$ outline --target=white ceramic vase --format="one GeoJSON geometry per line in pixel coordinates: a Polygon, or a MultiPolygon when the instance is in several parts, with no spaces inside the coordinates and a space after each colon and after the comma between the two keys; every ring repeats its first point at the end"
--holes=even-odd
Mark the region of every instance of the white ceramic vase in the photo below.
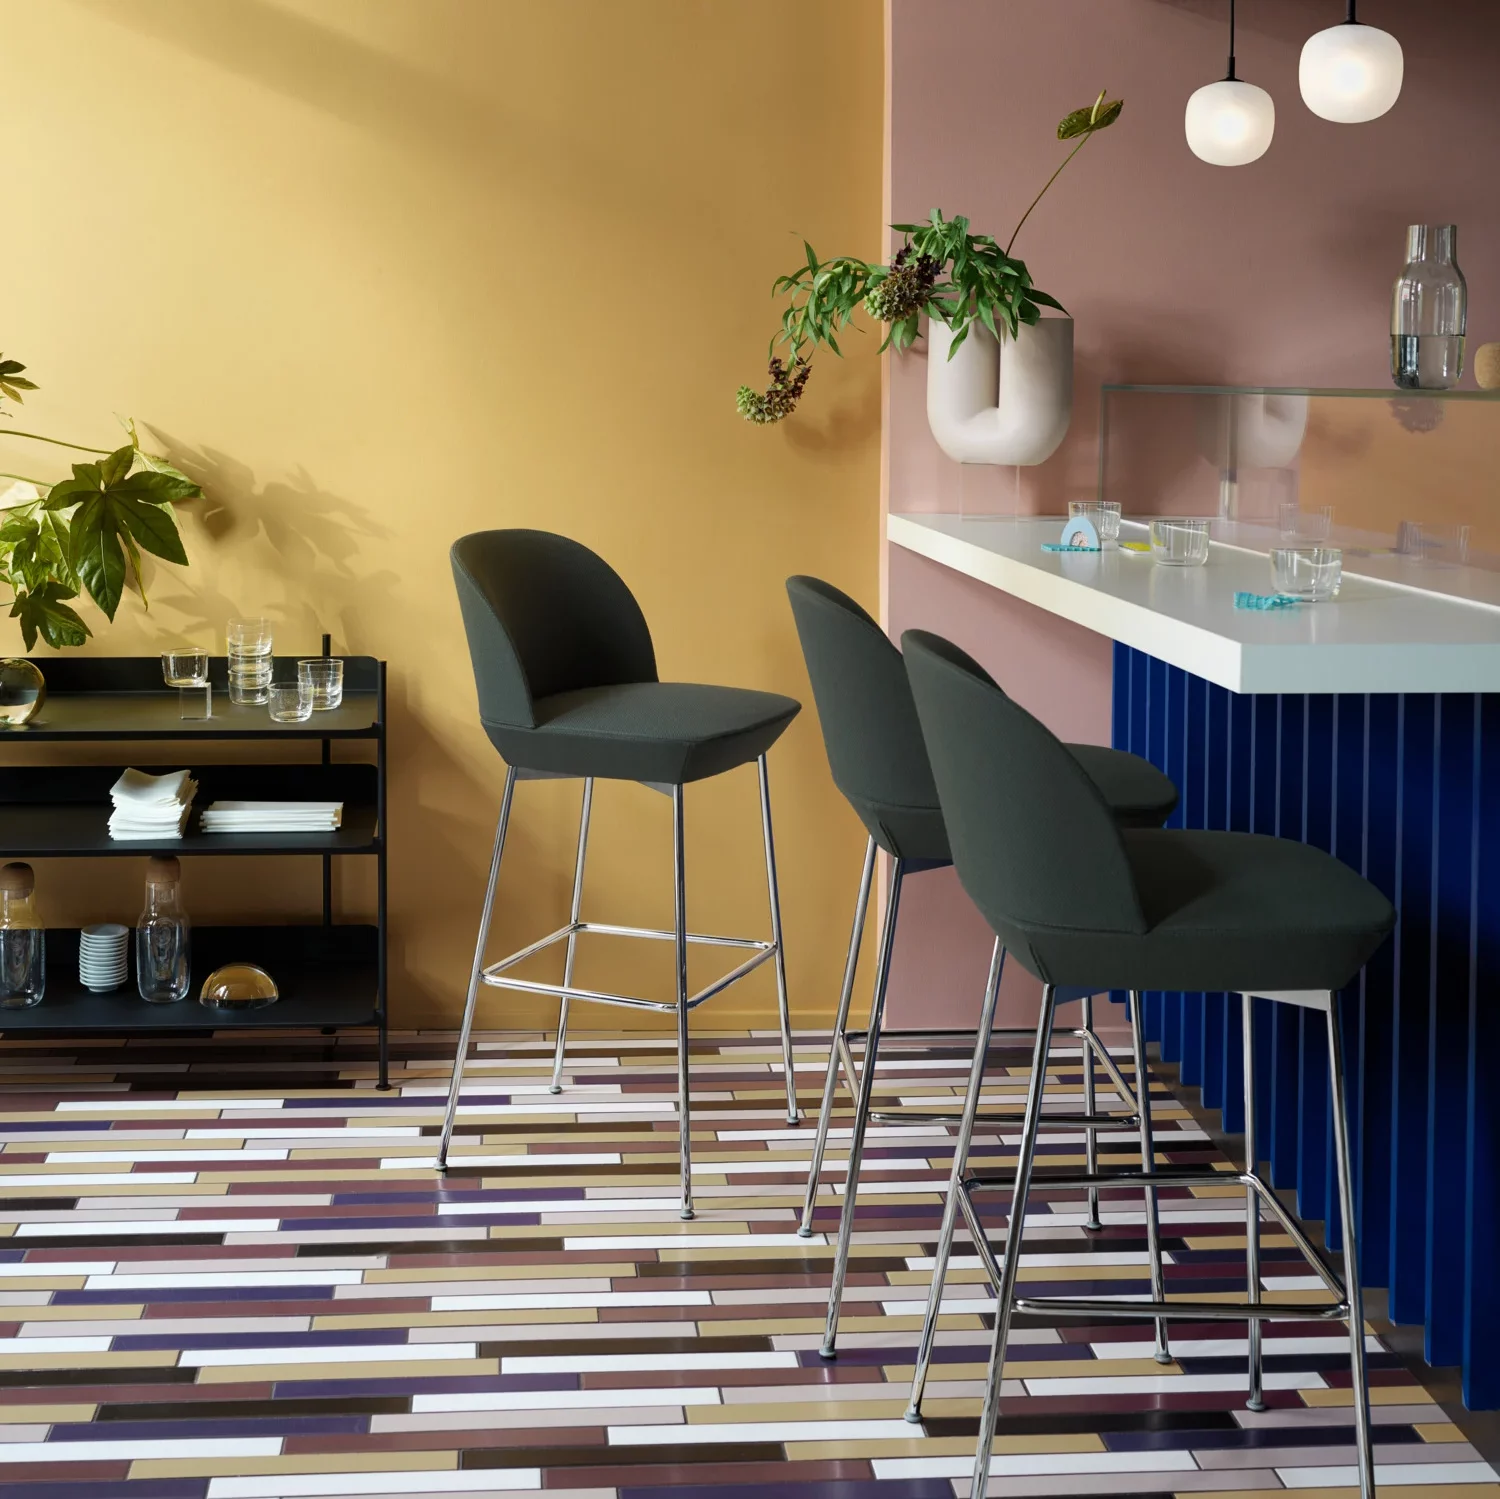
{"type": "Polygon", "coordinates": [[[1036,465],[1051,457],[1065,437],[1071,417],[1073,376],[1073,319],[1059,315],[1020,327],[1018,338],[996,340],[981,323],[973,323],[964,342],[950,360],[951,330],[938,319],[928,322],[927,412],[930,429],[946,456],[963,464],[1036,465]]]}

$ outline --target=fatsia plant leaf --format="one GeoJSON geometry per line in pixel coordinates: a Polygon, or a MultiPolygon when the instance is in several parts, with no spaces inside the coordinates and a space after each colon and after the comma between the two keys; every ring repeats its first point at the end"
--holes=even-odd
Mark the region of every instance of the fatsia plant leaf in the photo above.
{"type": "Polygon", "coordinates": [[[74,592],[55,582],[49,582],[36,589],[18,592],[12,604],[11,617],[18,619],[26,649],[32,650],[39,635],[53,649],[81,646],[91,633],[83,620],[65,601],[76,596],[74,592]]]}
{"type": "Polygon", "coordinates": [[[119,604],[125,577],[125,558],[114,517],[107,502],[101,494],[84,501],[73,516],[71,526],[72,566],[89,595],[112,622],[119,604]]]}

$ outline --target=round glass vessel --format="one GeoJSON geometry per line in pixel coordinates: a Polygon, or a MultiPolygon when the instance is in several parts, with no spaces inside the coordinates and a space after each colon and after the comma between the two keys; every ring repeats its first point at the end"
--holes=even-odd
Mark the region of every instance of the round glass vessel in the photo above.
{"type": "Polygon", "coordinates": [[[203,983],[199,1003],[206,1007],[227,1010],[257,1009],[276,1003],[280,997],[276,982],[261,967],[247,963],[228,963],[215,970],[203,983]]]}
{"type": "Polygon", "coordinates": [[[42,708],[46,697],[45,681],[42,673],[33,662],[22,658],[0,659],[0,727],[17,727],[29,723],[42,708]]]}

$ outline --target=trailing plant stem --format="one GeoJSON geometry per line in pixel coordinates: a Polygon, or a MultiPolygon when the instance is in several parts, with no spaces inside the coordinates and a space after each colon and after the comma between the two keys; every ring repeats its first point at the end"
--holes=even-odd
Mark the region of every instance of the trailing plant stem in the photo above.
{"type": "MultiPolygon", "coordinates": [[[[51,487],[50,482],[36,479],[29,476],[0,471],[0,478],[5,478],[33,484],[39,488],[45,490],[51,487]]],[[[37,503],[35,500],[27,500],[14,505],[0,507],[0,509],[7,510],[19,508],[37,503]]]]}
{"type": "Polygon", "coordinates": [[[0,435],[35,440],[80,451],[104,455],[108,455],[111,450],[73,443],[39,434],[9,429],[0,429],[0,435]]]}

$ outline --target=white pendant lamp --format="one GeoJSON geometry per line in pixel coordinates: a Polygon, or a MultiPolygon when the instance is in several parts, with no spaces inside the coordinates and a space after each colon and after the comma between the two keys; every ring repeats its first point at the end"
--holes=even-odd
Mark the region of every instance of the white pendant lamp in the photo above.
{"type": "Polygon", "coordinates": [[[1210,164],[1225,166],[1244,165],[1261,157],[1271,144],[1275,122],[1275,103],[1265,90],[1236,78],[1234,49],[1235,27],[1235,0],[1230,0],[1230,25],[1228,67],[1225,79],[1195,90],[1186,105],[1185,132],[1192,153],[1210,164]]]}
{"type": "Polygon", "coordinates": [[[1357,22],[1355,0],[1348,0],[1346,23],[1318,32],[1308,39],[1302,50],[1299,68],[1300,94],[1310,110],[1321,117],[1339,123],[1364,123],[1385,114],[1397,102],[1403,82],[1404,62],[1401,45],[1392,34],[1357,22]]]}

